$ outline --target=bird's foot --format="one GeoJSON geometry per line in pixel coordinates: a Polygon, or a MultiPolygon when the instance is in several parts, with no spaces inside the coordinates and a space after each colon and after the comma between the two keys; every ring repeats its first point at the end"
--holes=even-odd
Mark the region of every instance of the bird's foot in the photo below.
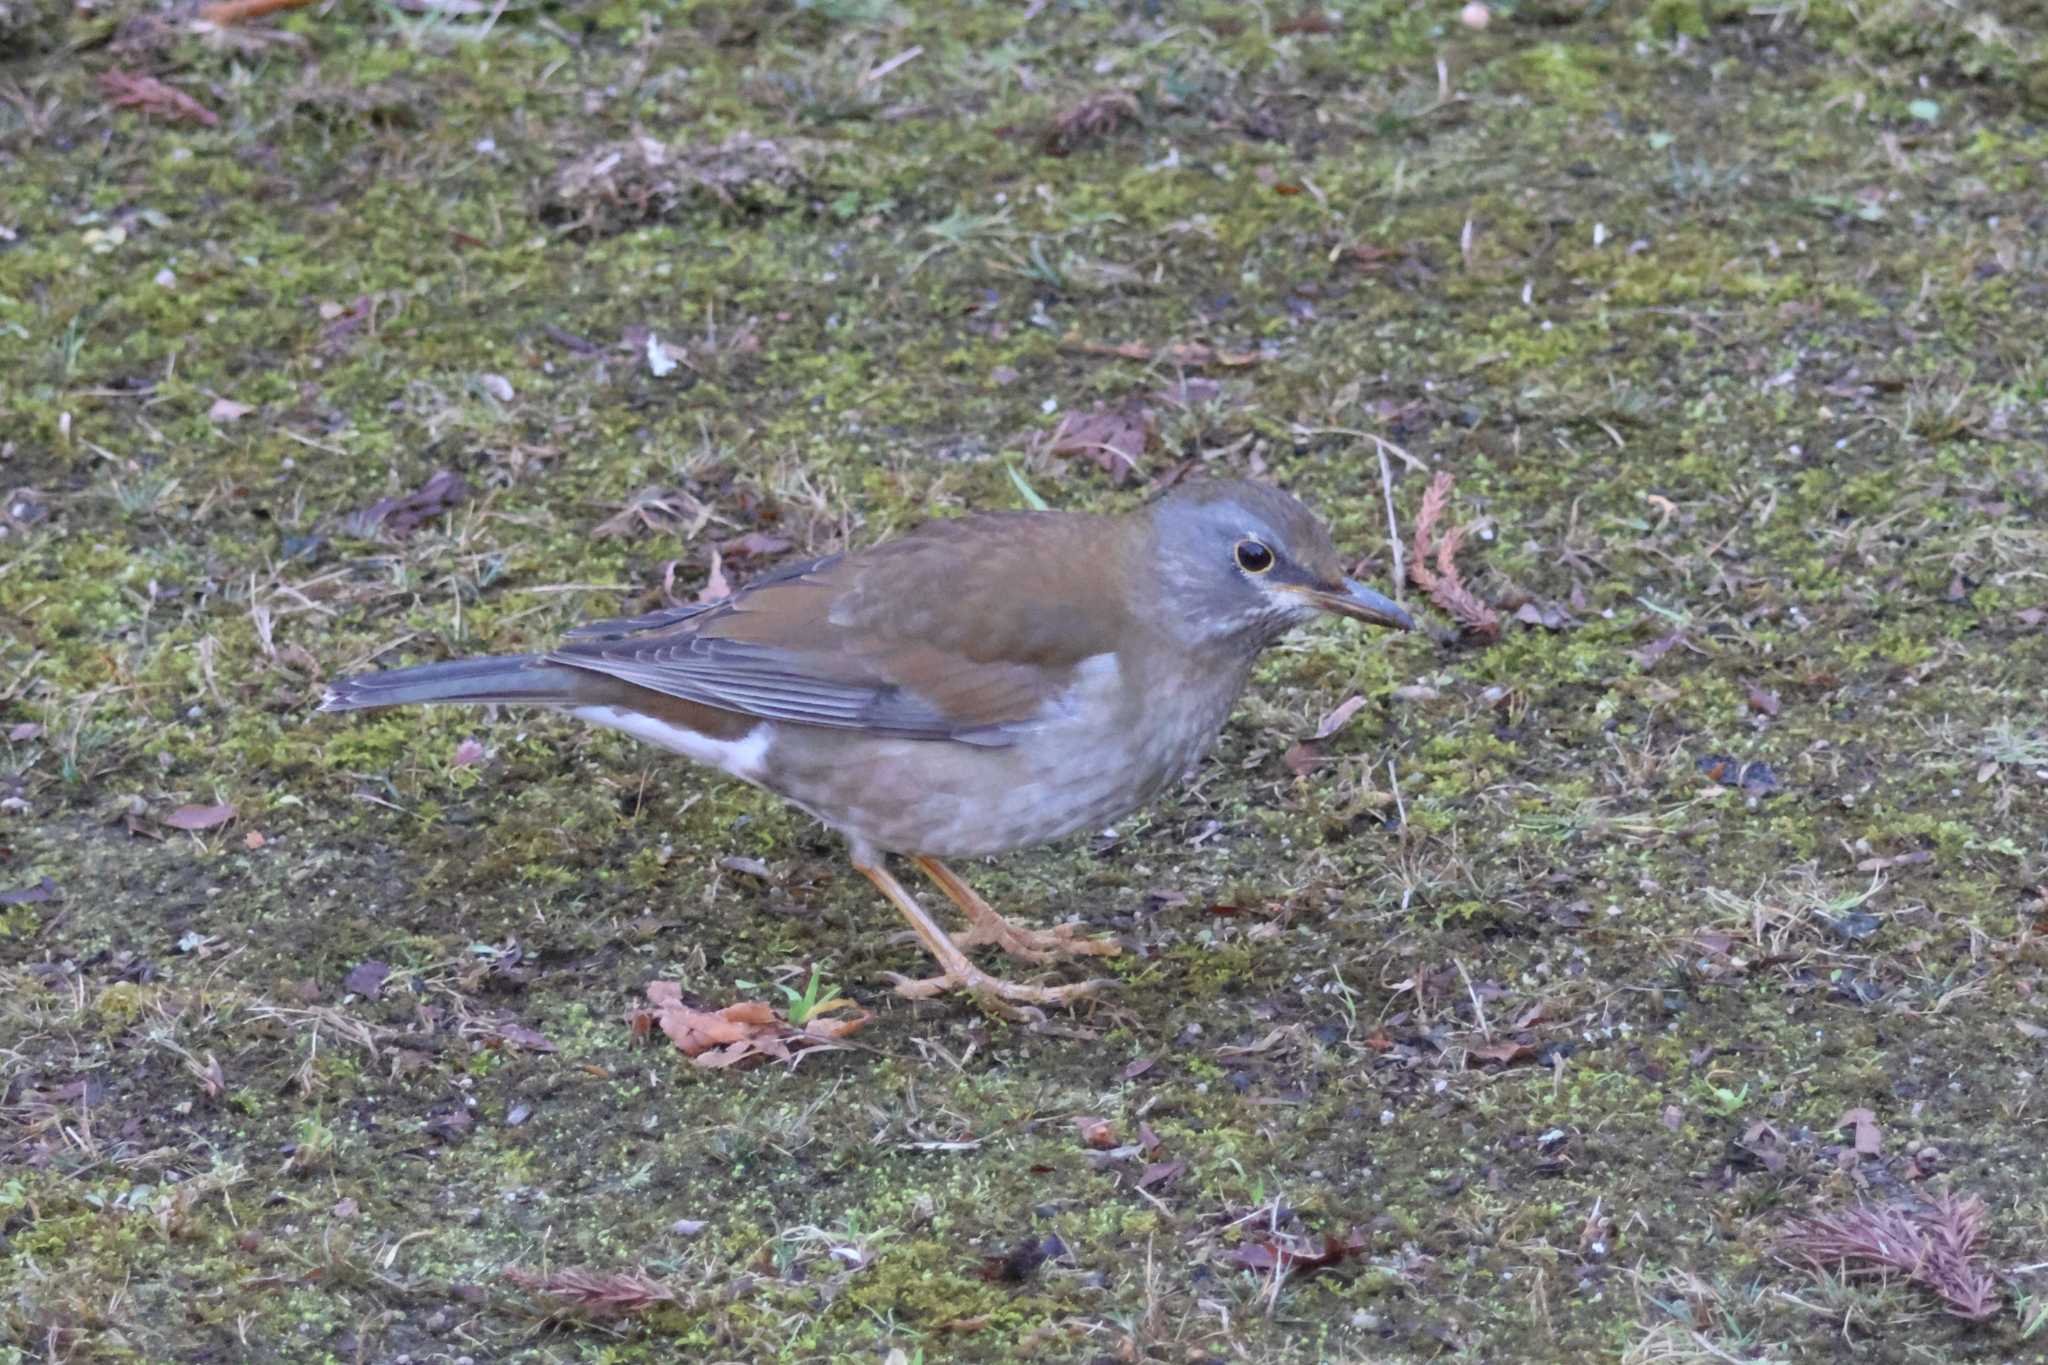
{"type": "Polygon", "coordinates": [[[1068,958],[1092,956],[1117,956],[1122,950],[1114,939],[1090,937],[1080,933],[1078,923],[1064,923],[1047,930],[1030,929],[1016,924],[991,910],[973,917],[965,930],[951,936],[962,949],[986,945],[996,946],[1013,959],[1034,964],[1043,964],[1068,958]]]}
{"type": "Polygon", "coordinates": [[[897,994],[912,1000],[929,999],[950,991],[968,991],[993,1012],[1012,1019],[1043,1020],[1042,1005],[1069,1006],[1115,982],[1101,979],[1054,986],[1025,985],[997,978],[968,965],[963,969],[948,970],[937,976],[915,979],[890,973],[897,994]]]}

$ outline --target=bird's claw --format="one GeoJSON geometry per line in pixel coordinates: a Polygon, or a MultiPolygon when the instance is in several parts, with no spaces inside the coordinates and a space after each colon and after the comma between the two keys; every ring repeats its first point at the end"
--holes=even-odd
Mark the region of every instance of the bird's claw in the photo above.
{"type": "Polygon", "coordinates": [[[992,913],[974,919],[965,930],[952,936],[962,949],[986,945],[996,946],[1013,959],[1039,965],[1067,958],[1086,956],[1116,956],[1123,950],[1114,939],[1090,937],[1078,933],[1078,922],[1064,923],[1047,930],[1028,929],[992,913]]]}
{"type": "Polygon", "coordinates": [[[914,979],[894,973],[889,974],[896,993],[908,999],[923,1001],[951,991],[967,991],[993,1012],[1010,1019],[1036,1022],[1044,1019],[1043,1005],[1068,1007],[1116,982],[1104,978],[1053,986],[1026,985],[997,978],[970,967],[965,971],[948,971],[936,976],[914,979]]]}

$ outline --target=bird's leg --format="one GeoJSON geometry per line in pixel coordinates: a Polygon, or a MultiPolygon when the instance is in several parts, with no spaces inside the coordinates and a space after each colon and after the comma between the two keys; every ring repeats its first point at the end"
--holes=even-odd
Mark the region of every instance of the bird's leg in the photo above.
{"type": "Polygon", "coordinates": [[[854,865],[909,921],[918,938],[943,969],[940,975],[916,980],[892,974],[898,993],[912,999],[927,999],[949,990],[969,990],[996,1011],[1011,1017],[1028,1017],[1038,1013],[1032,1005],[1067,1005],[1105,984],[1093,981],[1057,986],[1021,985],[990,976],[971,964],[961,949],[886,869],[879,854],[870,858],[854,857],[854,865]]]}
{"type": "Polygon", "coordinates": [[[1122,950],[1115,941],[1078,935],[1074,924],[1061,924],[1049,930],[1035,930],[1014,925],[993,908],[960,877],[937,859],[918,855],[912,859],[938,886],[970,920],[966,931],[952,936],[953,942],[963,949],[986,944],[996,945],[1014,959],[1036,964],[1077,956],[1115,956],[1122,950]]]}

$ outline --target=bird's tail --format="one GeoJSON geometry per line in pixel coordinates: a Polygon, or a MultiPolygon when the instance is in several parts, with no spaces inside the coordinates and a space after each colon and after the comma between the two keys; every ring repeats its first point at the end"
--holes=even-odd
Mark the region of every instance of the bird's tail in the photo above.
{"type": "Polygon", "coordinates": [[[412,704],[448,702],[463,703],[566,704],[576,700],[579,684],[589,681],[585,671],[547,661],[540,655],[479,657],[386,671],[337,680],[330,685],[318,710],[334,712],[412,704]]]}

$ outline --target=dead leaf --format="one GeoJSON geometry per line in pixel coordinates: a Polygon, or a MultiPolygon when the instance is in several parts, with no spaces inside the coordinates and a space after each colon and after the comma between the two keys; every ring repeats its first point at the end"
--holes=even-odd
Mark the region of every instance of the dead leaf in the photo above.
{"type": "Polygon", "coordinates": [[[225,825],[236,818],[238,808],[230,803],[208,806],[188,805],[179,807],[163,818],[163,823],[171,828],[195,832],[210,830],[225,825]]]}
{"type": "Polygon", "coordinates": [[[1073,1121],[1085,1145],[1100,1150],[1107,1150],[1118,1146],[1115,1130],[1109,1120],[1096,1116],[1076,1116],[1073,1121]]]}
{"type": "Polygon", "coordinates": [[[112,69],[99,74],[98,80],[102,91],[114,107],[133,108],[143,114],[171,121],[191,121],[210,127],[218,125],[218,116],[191,96],[150,75],[112,69]]]}
{"type": "Polygon", "coordinates": [[[1133,1060],[1124,1067],[1120,1074],[1122,1080],[1127,1081],[1135,1080],[1153,1069],[1156,1064],[1156,1058],[1142,1057],[1133,1060]]]}
{"type": "Polygon", "coordinates": [[[2021,625],[2028,628],[2037,628],[2048,622],[2048,606],[2021,609],[2014,613],[2015,620],[2021,625]]]}
{"type": "Polygon", "coordinates": [[[491,1027],[492,1035],[498,1040],[527,1051],[552,1054],[558,1051],[557,1046],[536,1030],[513,1021],[501,1021],[491,1027]]]}
{"type": "Polygon", "coordinates": [[[1752,709],[1768,717],[1777,717],[1781,710],[1781,700],[1776,692],[1765,689],[1755,682],[1747,682],[1745,686],[1747,700],[1752,709]]]}
{"type": "Polygon", "coordinates": [[[1183,1160],[1149,1163],[1135,1183],[1138,1188],[1142,1189],[1169,1183],[1186,1172],[1189,1164],[1183,1160]]]}
{"type": "Polygon", "coordinates": [[[460,742],[451,757],[451,765],[458,768],[475,766],[486,759],[486,749],[478,739],[471,737],[460,742]]]}
{"type": "Polygon", "coordinates": [[[253,405],[241,403],[222,397],[216,397],[210,406],[208,412],[209,419],[217,424],[225,424],[234,422],[254,411],[253,405]]]}
{"type": "Polygon", "coordinates": [[[1554,631],[1565,629],[1574,624],[1573,618],[1556,602],[1527,601],[1521,604],[1514,613],[1514,619],[1528,625],[1554,631]]]}
{"type": "Polygon", "coordinates": [[[264,847],[267,841],[265,837],[261,832],[254,830],[245,831],[243,838],[245,848],[251,851],[255,851],[264,847]]]}
{"type": "Polygon", "coordinates": [[[1324,761],[1320,744],[1312,741],[1300,741],[1290,746],[1282,755],[1282,763],[1297,779],[1305,779],[1324,761]]]}
{"type": "Polygon", "coordinates": [[[1063,417],[1052,436],[1049,448],[1054,455],[1088,455],[1117,485],[1128,482],[1137,475],[1139,464],[1152,437],[1152,420],[1149,410],[1140,405],[1126,404],[1115,409],[1099,405],[1086,413],[1069,413],[1063,417]]]}
{"type": "Polygon", "coordinates": [[[1136,121],[1139,115],[1138,100],[1128,90],[1111,89],[1091,93],[1052,119],[1041,140],[1043,150],[1049,155],[1064,156],[1084,145],[1107,137],[1128,123],[1136,121]]]}
{"type": "Polygon", "coordinates": [[[467,499],[470,490],[464,477],[452,471],[442,470],[435,473],[414,493],[395,498],[382,498],[343,519],[341,529],[347,534],[363,539],[371,539],[383,532],[403,537],[467,499]]]}
{"type": "Polygon", "coordinates": [[[1899,867],[1920,865],[1932,862],[1935,855],[1926,850],[1917,850],[1897,855],[1871,857],[1857,863],[1857,870],[1864,872],[1880,872],[1899,867]]]}
{"type": "Polygon", "coordinates": [[[802,1029],[794,1026],[765,1002],[739,1002],[715,1011],[699,1010],[683,1003],[677,983],[658,981],[648,984],[645,995],[654,1008],[632,1017],[636,1033],[658,1026],[674,1045],[701,1068],[722,1069],[767,1059],[793,1063],[807,1051],[830,1047],[869,1023],[873,1015],[848,998],[831,999],[815,1007],[802,1029]],[[826,1017],[846,1010],[847,1018],[826,1017]]]}
{"type": "Polygon", "coordinates": [[[32,722],[23,722],[12,727],[8,734],[9,741],[16,743],[26,742],[37,738],[45,733],[45,728],[40,724],[32,722]]]}
{"type": "Polygon", "coordinates": [[[343,983],[344,991],[371,1000],[377,999],[381,994],[382,988],[392,969],[388,963],[377,960],[367,960],[353,967],[346,975],[343,983]]]}
{"type": "Polygon", "coordinates": [[[1355,1229],[1344,1237],[1325,1237],[1319,1242],[1287,1238],[1274,1238],[1250,1242],[1233,1250],[1226,1259],[1236,1267],[1260,1273],[1303,1273],[1334,1266],[1364,1250],[1369,1242],[1362,1233],[1355,1229]]]}
{"type": "Polygon", "coordinates": [[[1842,1115],[1835,1126],[1838,1130],[1842,1128],[1852,1128],[1854,1133],[1853,1148],[1860,1156],[1877,1157],[1882,1151],[1881,1132],[1873,1112],[1866,1108],[1851,1108],[1842,1115]]]}

